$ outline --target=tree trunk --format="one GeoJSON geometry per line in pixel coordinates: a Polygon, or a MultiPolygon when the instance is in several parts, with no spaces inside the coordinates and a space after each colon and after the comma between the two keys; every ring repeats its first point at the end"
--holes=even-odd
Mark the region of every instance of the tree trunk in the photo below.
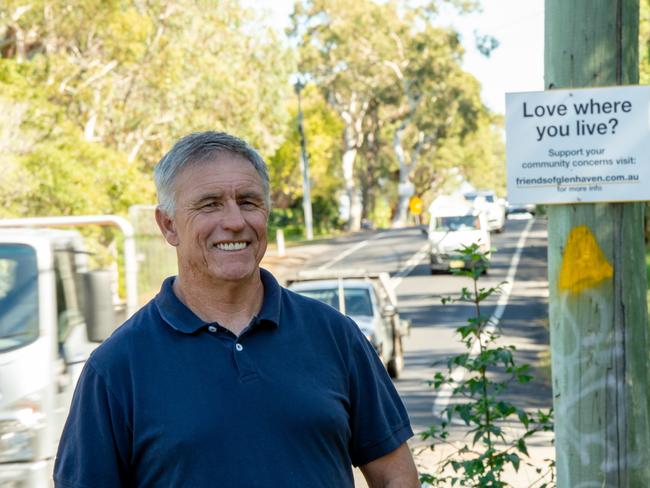
{"type": "Polygon", "coordinates": [[[346,191],[345,195],[349,211],[349,215],[347,215],[348,228],[352,231],[357,231],[360,229],[362,208],[361,200],[354,176],[354,164],[358,150],[359,145],[357,139],[354,126],[357,122],[353,119],[352,110],[351,112],[342,114],[345,124],[343,133],[344,137],[344,150],[342,158],[342,166],[344,182],[346,191]]]}
{"type": "Polygon", "coordinates": [[[347,217],[349,230],[356,231],[360,229],[361,215],[361,202],[358,189],[355,181],[353,172],[355,158],[356,160],[357,148],[346,146],[342,159],[343,174],[346,192],[346,196],[349,208],[349,214],[347,217]]]}
{"type": "MultiPolygon", "coordinates": [[[[396,130],[393,139],[393,149],[399,163],[399,184],[401,188],[410,183],[410,174],[411,166],[407,163],[402,143],[402,135],[406,126],[406,122],[396,130]]],[[[409,202],[412,195],[405,193],[399,192],[397,208],[392,223],[392,227],[396,228],[403,227],[407,224],[409,202]]]]}
{"type": "MultiPolygon", "coordinates": [[[[643,203],[549,205],[549,258],[550,318],[558,488],[597,486],[634,488],[647,485],[650,478],[650,443],[648,389],[649,370],[645,259],[643,228],[643,203]]],[[[633,84],[638,82],[638,0],[546,0],[545,51],[545,81],[547,88],[579,87],[633,84]]]]}

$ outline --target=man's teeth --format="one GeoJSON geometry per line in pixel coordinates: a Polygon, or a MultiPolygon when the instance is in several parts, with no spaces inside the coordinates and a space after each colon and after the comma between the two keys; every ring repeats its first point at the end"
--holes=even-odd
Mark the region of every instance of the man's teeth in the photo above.
{"type": "Polygon", "coordinates": [[[236,242],[234,243],[221,243],[217,244],[217,248],[221,250],[230,251],[234,251],[243,249],[247,247],[247,243],[245,242],[236,242]]]}

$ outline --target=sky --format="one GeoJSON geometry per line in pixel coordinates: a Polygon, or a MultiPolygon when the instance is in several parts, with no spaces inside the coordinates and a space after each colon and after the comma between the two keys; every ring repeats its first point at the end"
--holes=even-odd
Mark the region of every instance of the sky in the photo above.
{"type": "MultiPolygon", "coordinates": [[[[459,31],[466,53],[463,67],[478,78],[482,86],[482,97],[485,104],[495,112],[505,113],[505,92],[538,91],[543,90],[543,66],[544,0],[482,0],[482,12],[459,16],[450,11],[442,14],[439,21],[440,25],[452,25],[459,31]],[[490,34],[499,40],[499,47],[487,58],[479,53],[475,47],[475,30],[480,34],[490,34]]],[[[245,0],[246,4],[268,11],[270,23],[279,29],[288,26],[293,0],[245,0]]]]}

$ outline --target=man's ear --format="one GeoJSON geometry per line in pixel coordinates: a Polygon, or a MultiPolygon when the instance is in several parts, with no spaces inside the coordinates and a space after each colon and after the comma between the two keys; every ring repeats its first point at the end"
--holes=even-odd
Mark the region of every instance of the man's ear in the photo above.
{"type": "Polygon", "coordinates": [[[173,217],[169,215],[159,207],[157,206],[155,210],[155,218],[158,225],[165,239],[170,245],[175,246],[179,246],[179,241],[175,223],[173,217]]]}

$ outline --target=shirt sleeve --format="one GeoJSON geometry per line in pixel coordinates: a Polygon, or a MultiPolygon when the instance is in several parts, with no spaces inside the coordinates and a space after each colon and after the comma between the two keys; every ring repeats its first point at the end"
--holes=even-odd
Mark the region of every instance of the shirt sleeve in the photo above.
{"type": "Polygon", "coordinates": [[[54,479],[56,488],[118,488],[127,486],[128,468],[131,451],[131,429],[127,424],[122,406],[89,361],[85,365],[76,387],[70,411],[60,441],[54,469],[54,479]]]}
{"type": "Polygon", "coordinates": [[[355,324],[352,350],[350,392],[350,409],[351,435],[350,454],[354,466],[360,466],[379,458],[395,450],[413,435],[407,412],[388,374],[376,352],[355,324]]]}

